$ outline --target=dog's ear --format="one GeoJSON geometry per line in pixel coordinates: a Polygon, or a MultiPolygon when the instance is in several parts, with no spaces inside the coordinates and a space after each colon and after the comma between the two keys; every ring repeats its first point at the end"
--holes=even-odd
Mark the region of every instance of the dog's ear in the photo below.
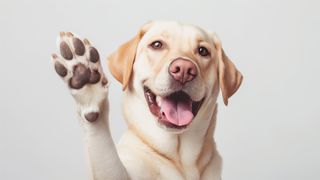
{"type": "Polygon", "coordinates": [[[108,57],[108,63],[109,69],[112,75],[121,83],[122,83],[123,89],[124,90],[126,89],[129,82],[132,71],[133,65],[135,59],[136,51],[138,44],[143,35],[140,31],[136,36],[127,42],[122,45],[114,52],[108,57]]]}
{"type": "Polygon", "coordinates": [[[240,73],[232,62],[225,53],[222,47],[221,42],[215,33],[213,33],[213,38],[215,46],[217,50],[218,64],[218,68],[219,84],[222,92],[223,100],[226,106],[227,104],[228,106],[228,99],[237,91],[241,84],[243,77],[241,73],[240,73]]]}
{"type": "Polygon", "coordinates": [[[127,42],[122,45],[114,52],[108,57],[108,66],[111,73],[121,84],[122,82],[123,90],[125,90],[128,86],[128,85],[132,72],[133,66],[134,60],[135,62],[136,51],[139,43],[141,39],[151,24],[151,22],[146,24],[141,28],[136,36],[127,42]]]}

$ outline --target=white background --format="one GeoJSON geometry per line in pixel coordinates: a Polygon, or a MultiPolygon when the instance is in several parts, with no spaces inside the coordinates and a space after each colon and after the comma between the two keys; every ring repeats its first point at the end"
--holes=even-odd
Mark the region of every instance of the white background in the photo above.
{"type": "MultiPolygon", "coordinates": [[[[87,178],[81,129],[75,115],[75,105],[65,86],[55,73],[50,60],[50,54],[56,51],[55,41],[59,31],[72,31],[81,36],[90,39],[98,49],[103,59],[119,45],[133,36],[141,25],[150,20],[157,19],[168,19],[193,24],[217,32],[223,43],[224,49],[244,75],[243,85],[230,101],[230,105],[225,108],[220,97],[217,129],[215,135],[218,147],[224,159],[223,180],[316,180],[320,178],[320,100],[320,65],[319,60],[320,25],[319,0],[271,0],[267,1],[259,0],[179,1],[175,0],[143,1],[83,1],[58,0],[52,1],[37,0],[32,1],[0,0],[0,83],[0,179],[5,180],[83,180],[87,178]]],[[[122,119],[120,107],[121,87],[109,76],[112,84],[110,89],[111,123],[113,137],[117,141],[126,127],[122,119]]]]}

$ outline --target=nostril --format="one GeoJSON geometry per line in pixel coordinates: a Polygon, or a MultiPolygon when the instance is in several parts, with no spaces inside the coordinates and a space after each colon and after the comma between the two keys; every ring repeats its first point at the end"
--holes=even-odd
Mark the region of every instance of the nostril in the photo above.
{"type": "Polygon", "coordinates": [[[176,66],[174,73],[176,73],[180,71],[180,67],[178,66],[176,66]]]}
{"type": "Polygon", "coordinates": [[[170,68],[170,72],[173,73],[179,73],[181,69],[180,68],[179,66],[172,66],[174,67],[170,68]]]}
{"type": "Polygon", "coordinates": [[[195,69],[193,68],[189,68],[187,72],[188,74],[192,76],[196,76],[197,74],[195,69]]]}

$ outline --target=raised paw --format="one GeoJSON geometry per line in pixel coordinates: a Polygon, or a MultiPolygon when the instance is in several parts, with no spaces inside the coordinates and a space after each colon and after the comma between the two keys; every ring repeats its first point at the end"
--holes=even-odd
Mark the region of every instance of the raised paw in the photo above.
{"type": "Polygon", "coordinates": [[[97,49],[93,47],[87,39],[82,40],[74,35],[70,32],[61,32],[59,37],[57,41],[58,47],[60,54],[52,54],[52,59],[54,63],[54,68],[57,73],[64,81],[68,86],[77,103],[81,106],[81,111],[83,112],[83,116],[89,121],[95,121],[98,117],[99,112],[100,110],[101,102],[106,99],[107,93],[107,86],[108,82],[103,72],[102,67],[100,61],[100,57],[97,49]]]}
{"type": "Polygon", "coordinates": [[[60,51],[60,56],[53,54],[52,57],[57,74],[61,76],[68,84],[70,88],[75,89],[79,89],[83,88],[86,84],[93,84],[97,83],[101,81],[102,85],[106,85],[107,83],[105,76],[104,76],[100,62],[100,57],[98,51],[92,46],[91,46],[89,41],[85,39],[83,41],[69,32],[61,32],[58,41],[58,47],[60,51]]]}

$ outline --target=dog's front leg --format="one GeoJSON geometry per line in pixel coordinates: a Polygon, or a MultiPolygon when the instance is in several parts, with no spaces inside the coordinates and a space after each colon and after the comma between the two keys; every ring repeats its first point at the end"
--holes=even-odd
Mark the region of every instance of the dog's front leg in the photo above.
{"type": "Polygon", "coordinates": [[[108,83],[101,66],[98,52],[95,48],[91,46],[88,40],[83,41],[68,32],[69,33],[60,33],[60,36],[58,40],[58,46],[60,50],[60,55],[53,54],[52,57],[56,71],[67,84],[69,89],[77,104],[77,113],[82,127],[84,131],[85,140],[88,156],[90,171],[93,180],[108,180],[110,179],[123,180],[128,179],[127,173],[120,160],[110,133],[108,121],[109,108],[107,96],[108,92],[108,83]]]}
{"type": "Polygon", "coordinates": [[[108,104],[105,99],[99,106],[99,118],[95,119],[96,114],[92,114],[91,117],[86,117],[82,115],[87,114],[86,111],[81,109],[88,109],[85,107],[78,107],[78,114],[80,121],[84,130],[85,142],[87,152],[87,156],[92,179],[97,180],[115,180],[119,179],[123,180],[128,179],[126,172],[119,158],[113,141],[110,133],[108,119],[108,104]],[[95,120],[92,123],[91,120],[95,120]]]}

